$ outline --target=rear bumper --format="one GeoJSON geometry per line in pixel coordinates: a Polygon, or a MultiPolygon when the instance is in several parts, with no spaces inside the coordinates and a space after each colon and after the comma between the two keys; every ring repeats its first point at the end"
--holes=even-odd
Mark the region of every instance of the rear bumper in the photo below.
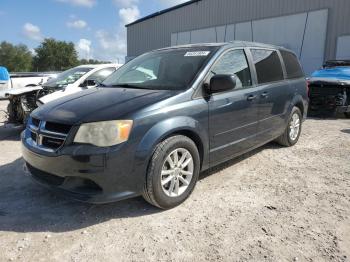
{"type": "Polygon", "coordinates": [[[25,140],[22,135],[22,152],[28,174],[36,182],[57,192],[62,193],[79,201],[99,204],[113,202],[140,195],[140,182],[133,174],[133,165],[130,158],[127,154],[113,152],[90,155],[66,155],[48,156],[43,154],[39,154],[30,149],[30,145],[26,144],[25,140]]]}
{"type": "Polygon", "coordinates": [[[327,114],[344,113],[349,112],[349,107],[350,99],[349,101],[350,93],[350,85],[343,85],[338,82],[340,81],[332,82],[324,80],[319,82],[311,83],[310,86],[310,105],[309,109],[310,113],[323,113],[327,114]]]}
{"type": "Polygon", "coordinates": [[[338,106],[336,110],[338,114],[339,113],[350,113],[350,106],[338,106]]]}
{"type": "Polygon", "coordinates": [[[327,114],[333,115],[338,113],[342,114],[343,113],[350,113],[350,106],[339,106],[333,104],[331,105],[312,105],[309,109],[309,114],[311,115],[324,114],[322,113],[327,114]]]}

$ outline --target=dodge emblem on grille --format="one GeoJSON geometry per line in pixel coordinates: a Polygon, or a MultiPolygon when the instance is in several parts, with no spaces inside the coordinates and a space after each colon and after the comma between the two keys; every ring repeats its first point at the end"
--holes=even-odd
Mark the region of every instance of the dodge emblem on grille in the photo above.
{"type": "Polygon", "coordinates": [[[46,126],[47,122],[41,120],[37,125],[33,125],[31,122],[29,125],[29,130],[31,133],[31,137],[33,144],[34,144],[41,149],[46,150],[58,150],[63,144],[67,136],[68,131],[65,133],[58,132],[54,130],[52,130],[52,123],[51,126],[51,130],[46,128],[46,126]]]}

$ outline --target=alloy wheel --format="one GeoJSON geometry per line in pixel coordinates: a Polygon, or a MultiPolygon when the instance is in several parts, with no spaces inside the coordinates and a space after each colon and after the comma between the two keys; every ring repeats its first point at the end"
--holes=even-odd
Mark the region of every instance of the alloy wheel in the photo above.
{"type": "Polygon", "coordinates": [[[172,197],[178,197],[182,195],[186,190],[190,184],[193,176],[194,170],[194,165],[193,158],[190,152],[186,149],[182,148],[178,148],[170,153],[166,158],[163,165],[161,173],[161,184],[163,191],[167,196],[172,197]]]}
{"type": "Polygon", "coordinates": [[[295,113],[294,113],[291,119],[289,127],[289,136],[292,141],[294,141],[298,138],[300,130],[300,118],[299,114],[295,113]]]}

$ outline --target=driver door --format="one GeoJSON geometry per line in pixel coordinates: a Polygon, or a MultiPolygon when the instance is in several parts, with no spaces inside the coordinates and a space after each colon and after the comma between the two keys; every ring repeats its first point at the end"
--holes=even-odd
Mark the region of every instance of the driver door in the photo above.
{"type": "Polygon", "coordinates": [[[257,101],[258,95],[258,91],[252,84],[252,79],[251,72],[244,49],[238,49],[236,50],[231,50],[222,55],[214,65],[211,71],[211,76],[207,81],[209,82],[211,77],[216,74],[222,74],[235,75],[237,80],[235,89],[221,93],[213,94],[209,100],[209,124],[210,146],[210,164],[214,165],[232,158],[254,146],[256,142],[255,138],[258,128],[258,105],[257,101]]]}

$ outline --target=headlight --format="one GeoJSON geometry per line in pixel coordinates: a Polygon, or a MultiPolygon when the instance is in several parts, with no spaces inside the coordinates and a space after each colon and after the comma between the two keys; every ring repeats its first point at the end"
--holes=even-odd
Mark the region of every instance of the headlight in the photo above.
{"type": "Polygon", "coordinates": [[[133,120],[118,120],[116,121],[110,121],[98,122],[82,124],[79,129],[74,139],[74,142],[79,143],[91,144],[96,146],[103,147],[113,146],[124,142],[128,140],[131,129],[133,124],[133,120]]]}

